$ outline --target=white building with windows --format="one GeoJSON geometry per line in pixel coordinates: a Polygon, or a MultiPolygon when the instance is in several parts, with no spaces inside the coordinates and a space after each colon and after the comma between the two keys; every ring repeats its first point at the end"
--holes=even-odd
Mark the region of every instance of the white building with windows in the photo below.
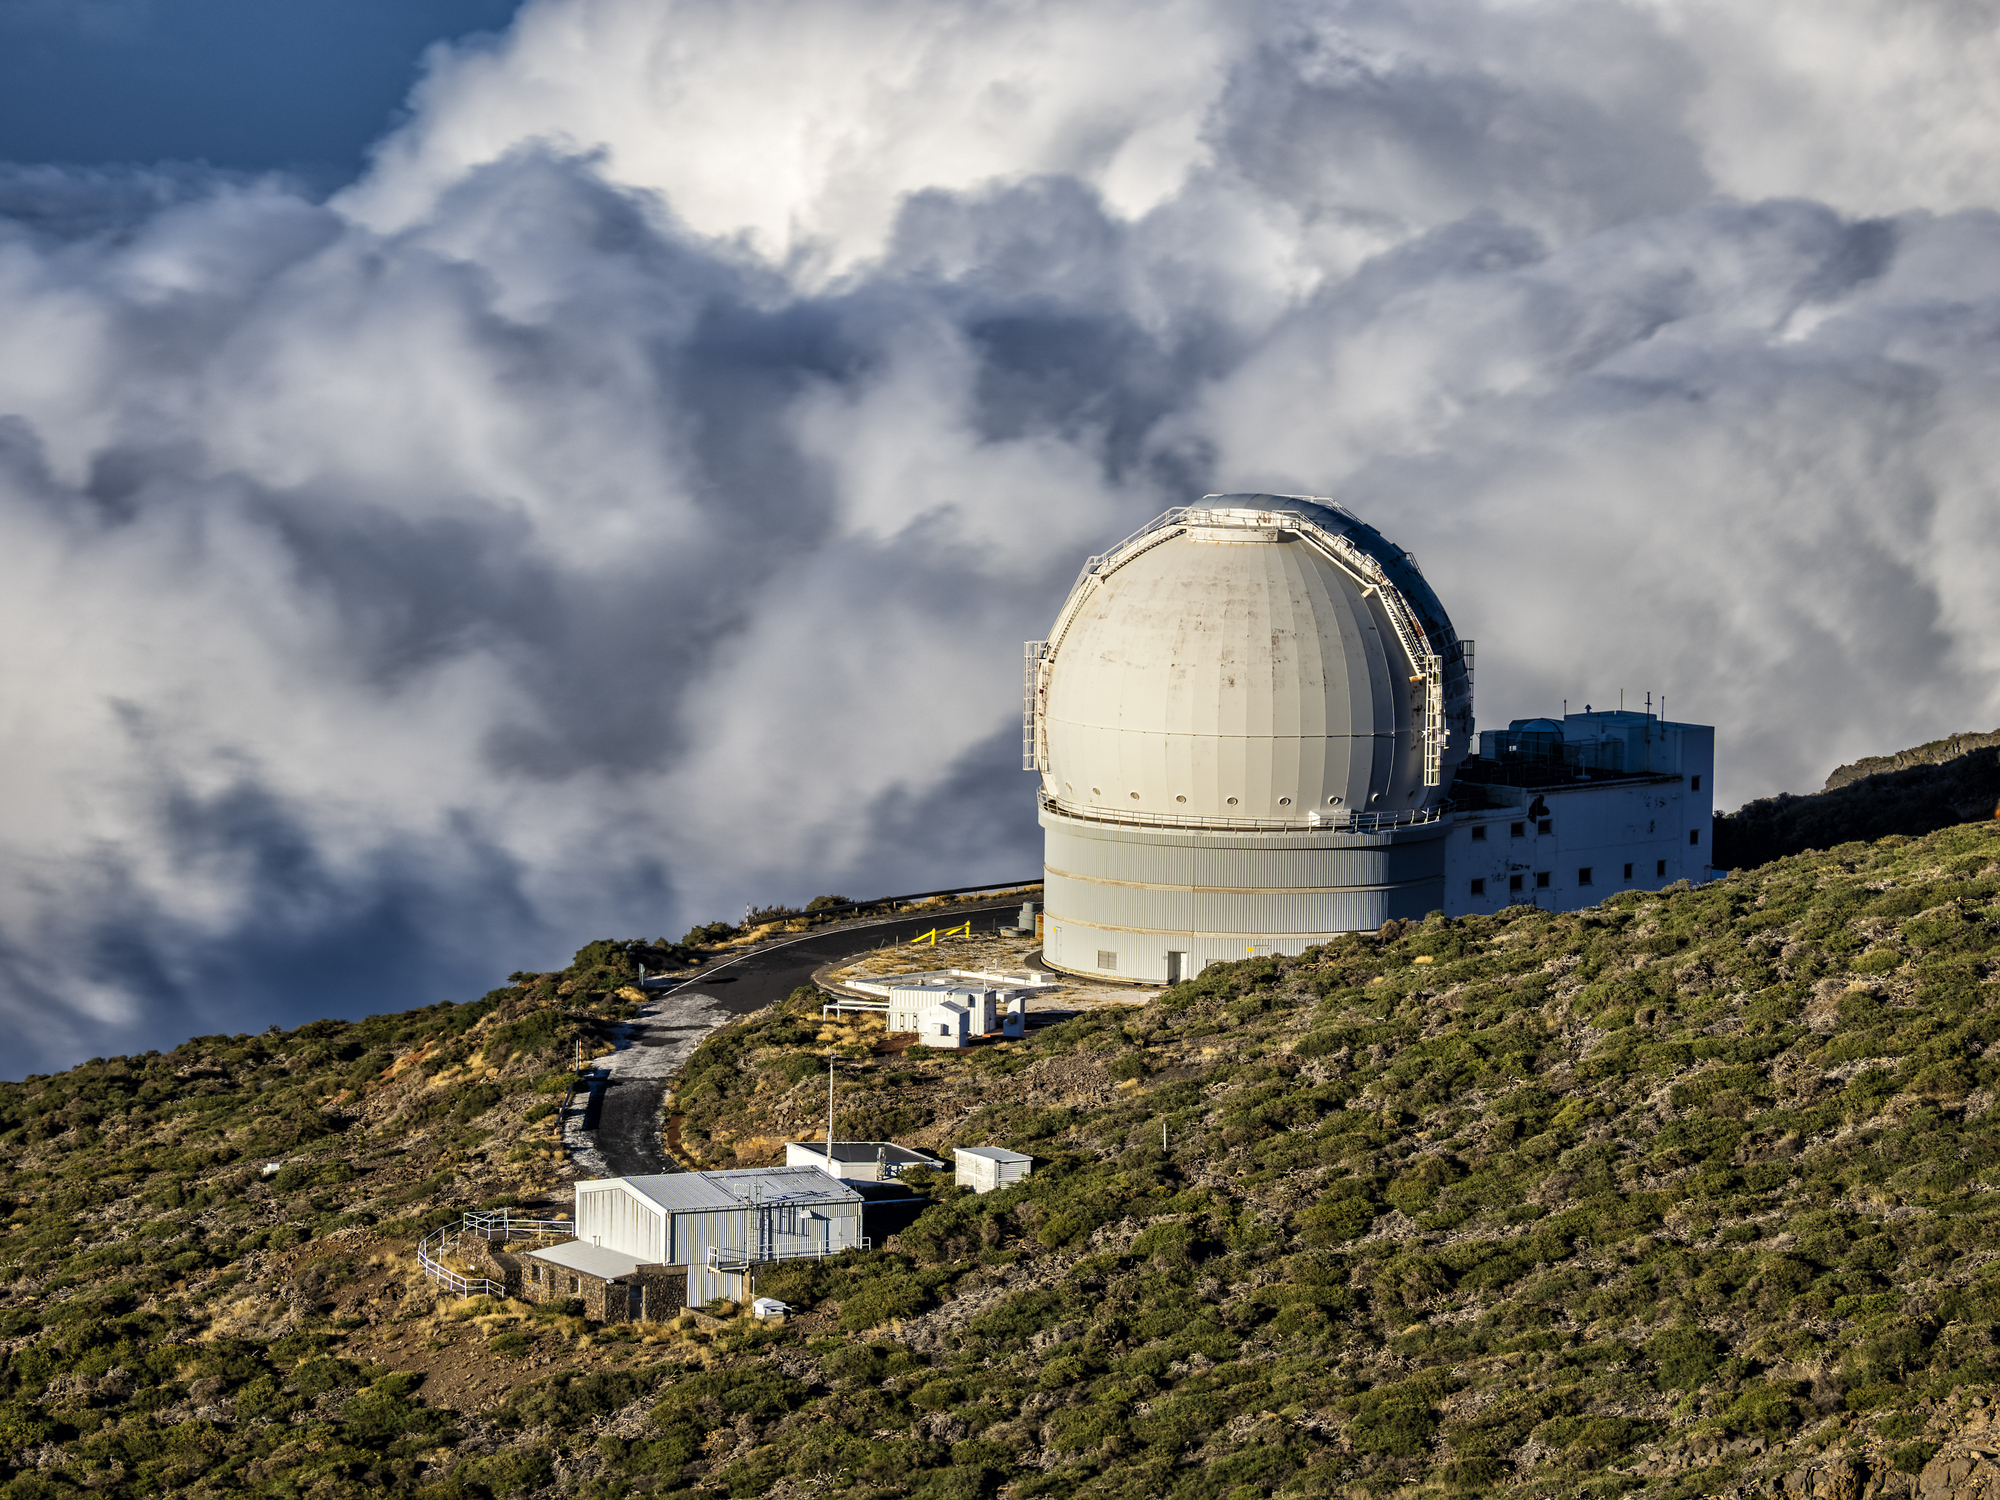
{"type": "Polygon", "coordinates": [[[1567,911],[1594,904],[1624,889],[1657,890],[1683,879],[1698,883],[1715,875],[1711,855],[1714,732],[1711,726],[1665,721],[1648,712],[1587,710],[1561,718],[1517,720],[1506,730],[1481,732],[1479,754],[1462,762],[1454,779],[1446,843],[1446,885],[1442,909],[1448,916],[1493,912],[1520,903],[1567,911]]]}

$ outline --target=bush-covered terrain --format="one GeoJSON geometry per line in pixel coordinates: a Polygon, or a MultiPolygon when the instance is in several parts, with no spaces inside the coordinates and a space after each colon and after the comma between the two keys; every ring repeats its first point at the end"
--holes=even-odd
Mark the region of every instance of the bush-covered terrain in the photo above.
{"type": "MultiPolygon", "coordinates": [[[[855,1126],[902,1111],[931,1142],[1009,1144],[1038,1158],[1029,1182],[982,1198],[942,1186],[918,1223],[877,1252],[766,1270],[759,1288],[798,1309],[783,1327],[727,1321],[614,1331],[487,1301],[440,1308],[386,1263],[448,1203],[517,1194],[494,1122],[528,1116],[560,1035],[501,1063],[506,1029],[599,1024],[559,977],[468,1006],[263,1039],[219,1039],[0,1090],[11,1158],[0,1433],[10,1495],[163,1493],[1028,1497],[1729,1494],[1970,1494],[2000,1369],[2000,830],[1987,823],[1782,859],[1701,889],[1622,895],[1587,911],[1432,921],[1215,969],[1145,1005],[1086,1014],[1011,1045],[924,1056],[847,1047],[840,1108],[855,1126]],[[419,1087],[406,1060],[423,1036],[450,1061],[419,1087]],[[299,1169],[283,1188],[242,1165],[269,1151],[299,1169]]],[[[678,1098],[708,1129],[762,1136],[823,1082],[817,1021],[804,997],[715,1032],[689,1065],[678,1098]]]]}
{"type": "Polygon", "coordinates": [[[1852,841],[1872,841],[1893,834],[1920,836],[1964,822],[2000,816],[2000,730],[1990,734],[1956,735],[1889,756],[1871,757],[1835,769],[1821,792],[1802,796],[1787,794],[1755,801],[1715,819],[1713,843],[1715,866],[1725,869],[1749,868],[1789,855],[1852,841]]]}

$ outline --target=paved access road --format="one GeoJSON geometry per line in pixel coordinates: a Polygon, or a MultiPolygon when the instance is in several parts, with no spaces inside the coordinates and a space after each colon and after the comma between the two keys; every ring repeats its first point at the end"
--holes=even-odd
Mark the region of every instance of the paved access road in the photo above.
{"type": "Polygon", "coordinates": [[[869,918],[779,940],[716,965],[672,989],[658,991],[631,1024],[617,1051],[599,1064],[609,1075],[580,1122],[584,1129],[568,1131],[576,1163],[587,1176],[644,1175],[678,1170],[664,1152],[661,1104],[667,1089],[705,1035],[717,1026],[785,998],[826,963],[972,919],[975,931],[1007,925],[1020,910],[1021,897],[998,903],[975,903],[914,917],[869,918]]]}

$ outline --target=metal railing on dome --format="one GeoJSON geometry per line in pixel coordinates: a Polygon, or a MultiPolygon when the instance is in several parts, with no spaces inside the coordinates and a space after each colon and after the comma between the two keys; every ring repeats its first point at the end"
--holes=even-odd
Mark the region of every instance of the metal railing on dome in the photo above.
{"type": "MultiPolygon", "coordinates": [[[[1443,785],[1443,760],[1450,738],[1445,719],[1444,673],[1449,660],[1434,645],[1415,612],[1378,559],[1343,534],[1327,529],[1302,512],[1278,506],[1265,509],[1196,506],[1171,508],[1104,553],[1087,558],[1048,641],[1031,643],[1024,717],[1024,769],[1040,769],[1037,713],[1040,676],[1045,664],[1059,652],[1087,581],[1103,579],[1151,549],[1202,523],[1241,525],[1247,515],[1259,523],[1296,531],[1306,543],[1363,587],[1363,598],[1375,598],[1412,667],[1411,683],[1422,683],[1419,717],[1424,786],[1443,785]]],[[[1304,500],[1353,519],[1352,513],[1325,497],[1273,497],[1304,500]]],[[[1188,826],[1229,826],[1208,819],[1188,826]]],[[[1274,826],[1261,820],[1249,826],[1274,826]]],[[[1103,821],[1131,821],[1107,816],[1103,821]]]]}
{"type": "Polygon", "coordinates": [[[462,1298],[478,1295],[506,1296],[505,1285],[483,1276],[469,1276],[443,1263],[442,1257],[451,1253],[461,1235],[472,1232],[491,1243],[496,1234],[503,1240],[573,1237],[575,1228],[573,1220],[512,1217],[508,1209],[489,1211],[469,1211],[462,1214],[458,1223],[442,1226],[420,1241],[417,1254],[421,1270],[440,1290],[462,1298]]]}
{"type": "Polygon", "coordinates": [[[1226,818],[1189,814],[1138,812],[1108,807],[1079,807],[1043,792],[1039,799],[1044,810],[1066,818],[1130,826],[1179,827],[1226,831],[1283,833],[1318,832],[1374,832],[1439,822],[1443,810],[1436,806],[1405,811],[1376,812],[1340,810],[1325,814],[1310,812],[1297,819],[1260,819],[1226,818]]]}

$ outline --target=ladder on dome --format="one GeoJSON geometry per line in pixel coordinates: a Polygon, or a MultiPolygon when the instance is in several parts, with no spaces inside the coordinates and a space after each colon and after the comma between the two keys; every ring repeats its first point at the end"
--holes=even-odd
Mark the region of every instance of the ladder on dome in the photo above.
{"type": "Polygon", "coordinates": [[[1425,698],[1423,732],[1424,766],[1424,783],[1428,788],[1441,785],[1442,753],[1445,745],[1444,704],[1442,658],[1434,654],[1425,657],[1423,674],[1425,698]]]}
{"type": "Polygon", "coordinates": [[[1024,642],[1023,714],[1022,719],[1022,770],[1031,771],[1041,769],[1038,746],[1040,668],[1048,643],[1042,639],[1024,642]]]}

